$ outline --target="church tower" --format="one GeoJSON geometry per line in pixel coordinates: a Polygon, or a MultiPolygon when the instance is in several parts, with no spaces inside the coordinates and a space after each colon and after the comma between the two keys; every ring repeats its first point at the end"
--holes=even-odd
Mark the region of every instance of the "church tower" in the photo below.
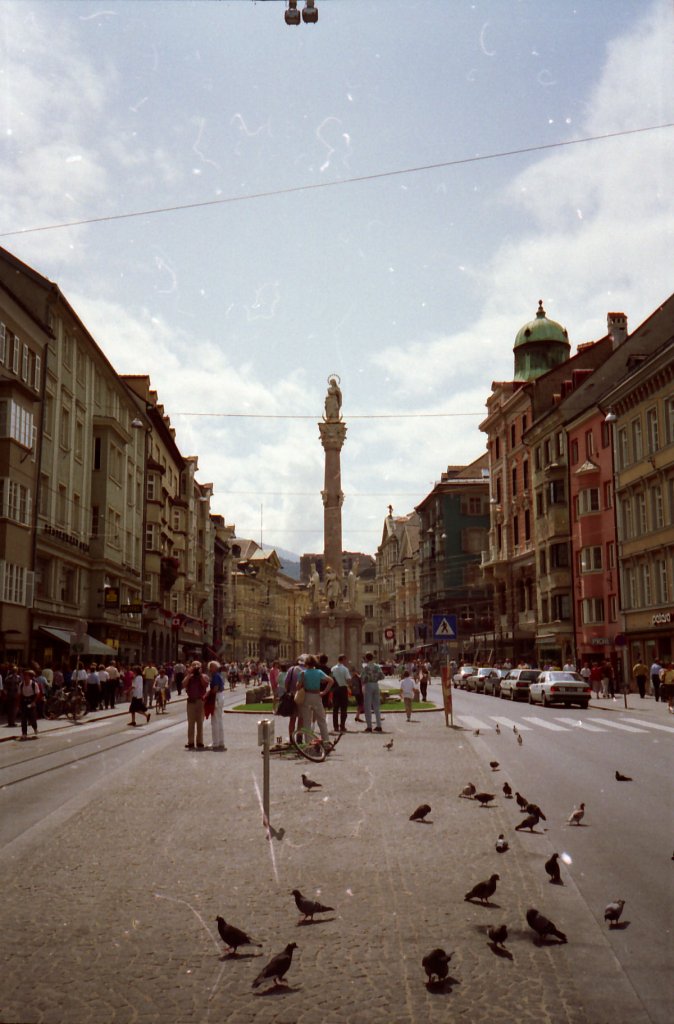
{"type": "Polygon", "coordinates": [[[534,380],[570,358],[570,346],[567,330],[558,323],[547,318],[542,301],[539,299],[539,306],[535,319],[527,323],[518,331],[514,346],[514,380],[524,382],[534,380]]]}

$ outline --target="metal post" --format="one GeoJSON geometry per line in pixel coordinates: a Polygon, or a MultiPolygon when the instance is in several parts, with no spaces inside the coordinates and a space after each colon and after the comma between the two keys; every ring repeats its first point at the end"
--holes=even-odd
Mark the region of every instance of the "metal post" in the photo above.
{"type": "Polygon", "coordinates": [[[263,808],[264,820],[267,826],[270,827],[270,742],[274,725],[273,721],[267,719],[263,719],[258,722],[258,745],[263,746],[263,808]]]}

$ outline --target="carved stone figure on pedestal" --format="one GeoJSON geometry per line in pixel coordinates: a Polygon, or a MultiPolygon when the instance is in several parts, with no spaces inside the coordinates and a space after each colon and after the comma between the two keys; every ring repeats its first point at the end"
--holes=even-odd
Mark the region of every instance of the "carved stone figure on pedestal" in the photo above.
{"type": "Polygon", "coordinates": [[[313,608],[319,604],[320,594],[320,577],[316,568],[316,564],[313,560],[311,563],[309,580],[310,586],[311,604],[313,608]]]}
{"type": "Polygon", "coordinates": [[[351,609],[355,609],[356,597],[356,587],[359,564],[358,560],[356,560],[349,573],[347,579],[347,592],[348,602],[351,609]]]}
{"type": "Polygon", "coordinates": [[[328,607],[335,608],[339,605],[341,596],[339,579],[336,572],[328,565],[325,572],[325,594],[328,607]]]}
{"type": "Polygon", "coordinates": [[[329,421],[341,421],[341,416],[342,394],[339,385],[339,378],[335,376],[331,376],[328,381],[328,388],[325,400],[325,407],[324,420],[329,421]]]}

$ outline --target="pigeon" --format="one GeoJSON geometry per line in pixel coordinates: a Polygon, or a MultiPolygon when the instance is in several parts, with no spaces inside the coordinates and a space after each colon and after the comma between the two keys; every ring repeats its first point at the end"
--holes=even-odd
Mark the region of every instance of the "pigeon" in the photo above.
{"type": "Polygon", "coordinates": [[[558,862],[559,854],[554,852],[545,864],[545,870],[549,876],[549,880],[551,884],[563,885],[561,880],[560,869],[558,862]]]}
{"type": "Polygon", "coordinates": [[[474,799],[478,801],[482,808],[486,806],[494,799],[494,795],[484,792],[474,794],[474,799]]]}
{"type": "Polygon", "coordinates": [[[294,897],[298,909],[303,915],[303,920],[309,919],[313,920],[314,914],[318,913],[333,912],[334,908],[322,905],[320,902],[311,900],[303,896],[298,889],[293,889],[291,893],[294,897]]]}
{"type": "Polygon", "coordinates": [[[616,770],[615,773],[615,777],[616,781],[633,781],[632,778],[625,775],[616,770]]]}
{"type": "Polygon", "coordinates": [[[517,742],[520,747],[523,743],[523,739],[521,735],[521,734],[518,733],[517,736],[517,742]]]}
{"type": "Polygon", "coordinates": [[[306,774],[302,773],[301,777],[304,788],[308,791],[310,791],[316,788],[322,788],[322,784],[316,782],[310,779],[306,774]]]}
{"type": "Polygon", "coordinates": [[[607,905],[604,912],[604,920],[609,922],[609,928],[613,928],[618,922],[622,913],[625,904],[624,900],[620,899],[612,902],[607,905]]]}
{"type": "Polygon", "coordinates": [[[490,761],[490,766],[492,770],[493,771],[497,771],[499,768],[499,762],[495,761],[490,761]]]}
{"type": "Polygon", "coordinates": [[[461,791],[459,794],[460,798],[472,799],[476,792],[476,786],[472,783],[468,783],[461,791]]]}
{"type": "Polygon", "coordinates": [[[503,834],[500,834],[495,844],[496,852],[501,853],[507,852],[509,848],[508,843],[503,834]]]}
{"type": "Polygon", "coordinates": [[[474,730],[474,734],[475,736],[479,736],[480,734],[480,729],[478,728],[474,730]]]}
{"type": "Polygon", "coordinates": [[[488,937],[494,946],[504,946],[508,936],[508,932],[506,924],[503,924],[497,927],[489,926],[487,932],[488,937]]]}
{"type": "Polygon", "coordinates": [[[228,924],[222,916],[217,916],[216,920],[220,937],[229,949],[236,955],[239,946],[250,945],[259,947],[263,944],[253,941],[248,934],[232,925],[228,924]]]}
{"type": "Polygon", "coordinates": [[[535,826],[539,823],[540,819],[539,814],[530,814],[521,820],[519,824],[515,826],[515,830],[523,830],[527,828],[532,832],[533,832],[535,826]]]}
{"type": "Polygon", "coordinates": [[[503,785],[503,792],[506,799],[512,799],[513,791],[509,784],[506,781],[503,785]]]}
{"type": "Polygon", "coordinates": [[[284,976],[290,968],[292,960],[293,951],[297,948],[297,944],[292,942],[287,945],[283,951],[274,956],[258,975],[252,983],[252,987],[256,988],[264,981],[268,979],[273,979],[275,985],[284,981],[284,976]]]}
{"type": "Polygon", "coordinates": [[[417,807],[409,817],[409,821],[425,821],[426,817],[431,811],[430,805],[426,804],[422,804],[417,807]]]}
{"type": "Polygon", "coordinates": [[[464,900],[469,901],[477,899],[484,905],[495,892],[496,888],[496,884],[500,879],[499,874],[492,874],[488,880],[478,883],[465,895],[464,900]]]}
{"type": "Polygon", "coordinates": [[[528,803],[526,807],[526,812],[530,814],[537,814],[540,819],[544,820],[548,820],[538,805],[532,803],[528,803]]]}
{"type": "Polygon", "coordinates": [[[572,824],[579,825],[584,816],[585,812],[585,804],[581,803],[578,808],[574,808],[574,809],[568,819],[568,823],[572,824]]]}
{"type": "Polygon", "coordinates": [[[516,725],[513,725],[513,732],[515,735],[519,735],[518,730],[516,725]]]}
{"type": "Polygon", "coordinates": [[[525,811],[528,805],[529,801],[518,792],[516,790],[515,795],[520,810],[525,811]]]}
{"type": "Polygon", "coordinates": [[[439,982],[444,980],[447,976],[448,972],[448,965],[453,953],[446,954],[442,948],[435,948],[422,959],[422,965],[427,975],[428,983],[432,983],[434,975],[439,982]]]}
{"type": "Polygon", "coordinates": [[[384,744],[384,748],[388,750],[392,749],[394,744],[394,740],[392,737],[391,740],[388,742],[384,744]]]}
{"type": "Polygon", "coordinates": [[[555,927],[554,923],[538,912],[535,908],[527,910],[526,918],[529,925],[541,941],[550,936],[557,938],[562,943],[566,943],[567,939],[566,935],[555,927]]]}
{"type": "Polygon", "coordinates": [[[500,735],[501,732],[500,725],[497,721],[495,728],[495,731],[497,735],[500,735]]]}

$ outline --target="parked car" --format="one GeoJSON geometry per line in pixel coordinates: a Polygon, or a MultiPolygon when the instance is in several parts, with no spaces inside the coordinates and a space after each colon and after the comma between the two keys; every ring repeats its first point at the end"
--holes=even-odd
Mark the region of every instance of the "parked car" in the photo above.
{"type": "Polygon", "coordinates": [[[476,667],[471,665],[462,665],[452,679],[455,688],[465,688],[465,680],[476,672],[476,667]]]}
{"type": "Polygon", "coordinates": [[[465,689],[470,691],[479,693],[484,691],[485,681],[489,678],[500,678],[498,670],[490,666],[485,666],[477,669],[475,673],[467,678],[465,682],[465,689]]]}
{"type": "Polygon", "coordinates": [[[501,699],[520,700],[528,701],[530,684],[538,679],[540,672],[538,669],[517,668],[509,670],[501,681],[500,692],[501,699]]]}
{"type": "Polygon", "coordinates": [[[591,694],[591,688],[578,672],[548,670],[540,673],[536,681],[531,683],[529,690],[529,703],[540,703],[545,707],[555,703],[562,704],[568,707],[575,703],[582,708],[587,708],[591,694]]]}
{"type": "Polygon", "coordinates": [[[502,679],[507,675],[507,670],[500,669],[496,669],[496,675],[490,675],[485,678],[483,689],[484,694],[499,697],[502,679]]]}

